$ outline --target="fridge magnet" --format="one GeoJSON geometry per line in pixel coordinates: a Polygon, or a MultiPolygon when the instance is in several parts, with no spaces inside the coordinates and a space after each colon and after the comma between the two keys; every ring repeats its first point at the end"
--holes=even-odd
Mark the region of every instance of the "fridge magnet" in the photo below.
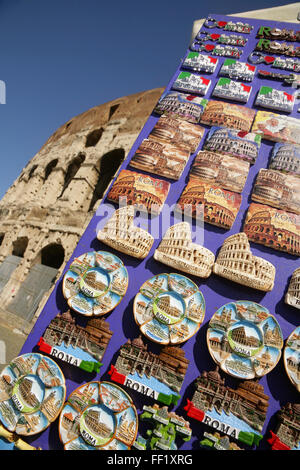
{"type": "Polygon", "coordinates": [[[256,68],[255,66],[235,59],[226,59],[223,64],[220,70],[219,74],[230,78],[236,80],[238,80],[250,82],[254,79],[256,68]]]}
{"type": "Polygon", "coordinates": [[[160,179],[153,178],[147,175],[127,170],[121,170],[118,176],[110,190],[107,196],[108,200],[121,206],[128,205],[134,205],[138,210],[155,216],[159,214],[167,197],[170,187],[170,183],[160,179]]]}
{"type": "Polygon", "coordinates": [[[168,411],[167,405],[160,408],[156,403],[153,407],[149,406],[143,406],[143,412],[140,416],[141,421],[149,421],[152,425],[152,429],[147,430],[147,437],[146,439],[141,436],[135,441],[133,447],[139,450],[162,450],[166,451],[171,450],[177,450],[176,440],[179,438],[185,442],[190,440],[192,436],[192,431],[189,422],[172,411],[168,411]]]}
{"type": "Polygon", "coordinates": [[[215,274],[242,285],[265,292],[269,292],[273,289],[276,270],[274,265],[262,258],[253,255],[250,246],[247,235],[245,233],[241,232],[228,237],[224,242],[220,250],[213,268],[215,274]]]}
{"type": "Polygon", "coordinates": [[[271,445],[272,450],[300,450],[300,432],[299,428],[300,412],[300,405],[297,403],[285,403],[277,413],[277,425],[274,432],[270,430],[270,437],[267,442],[271,445]]]}
{"type": "Polygon", "coordinates": [[[192,154],[196,151],[204,134],[205,129],[202,126],[190,123],[178,117],[169,115],[162,115],[158,120],[148,137],[149,139],[164,143],[170,144],[188,151],[192,154]]]}
{"type": "Polygon", "coordinates": [[[196,52],[189,52],[184,60],[181,67],[195,71],[209,73],[214,73],[218,64],[219,59],[218,58],[196,52]]]}
{"type": "Polygon", "coordinates": [[[135,225],[134,224],[135,211],[134,206],[125,206],[116,210],[101,230],[97,234],[97,239],[114,249],[130,256],[140,259],[144,259],[149,253],[154,241],[153,236],[147,231],[135,225]]]}
{"type": "Polygon", "coordinates": [[[270,314],[266,308],[259,304],[249,301],[235,301],[227,304],[218,309],[216,313],[211,318],[207,332],[207,342],[209,351],[213,359],[220,367],[225,372],[234,377],[247,380],[261,377],[270,372],[277,364],[281,356],[281,350],[283,346],[283,339],[280,326],[274,316],[270,314]]]}
{"type": "Polygon", "coordinates": [[[266,39],[260,39],[256,45],[255,50],[269,53],[273,54],[277,54],[285,56],[298,57],[300,57],[300,47],[294,46],[294,45],[283,42],[273,41],[266,39]]]}
{"type": "Polygon", "coordinates": [[[258,70],[258,77],[262,79],[275,80],[280,81],[284,84],[292,86],[293,88],[297,88],[300,84],[300,75],[294,74],[296,73],[285,74],[274,72],[273,72],[266,70],[258,70]]]}
{"type": "Polygon", "coordinates": [[[294,95],[281,90],[276,89],[268,86],[261,86],[256,98],[255,105],[271,109],[287,112],[289,113],[293,111],[293,107],[295,102],[295,99],[294,95]]]}
{"type": "Polygon", "coordinates": [[[289,336],[286,341],[283,353],[283,357],[285,369],[289,379],[298,392],[300,392],[300,327],[298,326],[289,336]]]}
{"type": "Polygon", "coordinates": [[[195,39],[191,46],[190,47],[191,51],[196,52],[206,52],[212,55],[227,57],[231,57],[239,59],[242,53],[242,52],[238,47],[226,45],[214,44],[206,44],[201,41],[199,41],[195,39]]]}
{"type": "Polygon", "coordinates": [[[263,139],[269,140],[277,142],[281,142],[293,144],[300,144],[300,123],[299,119],[284,115],[265,111],[258,111],[255,118],[252,128],[252,132],[254,132],[262,136],[263,139]]]}
{"type": "Polygon", "coordinates": [[[160,353],[156,354],[148,350],[147,346],[140,337],[133,340],[129,340],[121,347],[115,364],[111,366],[109,373],[112,381],[129,388],[134,391],[166,405],[176,405],[178,401],[181,397],[180,392],[189,362],[185,356],[184,350],[177,346],[166,346],[162,348],[160,353]]]}
{"type": "Polygon", "coordinates": [[[300,177],[300,146],[291,144],[281,143],[276,143],[272,149],[271,158],[269,168],[273,170],[277,170],[287,174],[291,174],[295,176],[300,177]]]}
{"type": "Polygon", "coordinates": [[[288,30],[284,28],[282,29],[275,27],[271,27],[262,25],[259,29],[257,33],[257,38],[262,38],[274,40],[284,40],[294,42],[299,42],[300,40],[300,31],[288,30]]]}
{"type": "Polygon", "coordinates": [[[185,71],[181,71],[176,79],[173,83],[172,88],[179,91],[204,95],[207,93],[211,84],[211,80],[196,74],[189,72],[185,71]]]}
{"type": "Polygon", "coordinates": [[[213,91],[212,96],[241,102],[246,103],[249,99],[252,87],[248,85],[243,84],[243,83],[232,80],[226,77],[224,77],[219,79],[213,91]]]}
{"type": "Polygon", "coordinates": [[[259,384],[257,380],[244,380],[238,383],[237,388],[233,389],[225,384],[225,379],[221,376],[218,365],[215,370],[208,371],[203,371],[201,375],[195,380],[195,391],[191,400],[187,400],[187,404],[184,409],[187,411],[187,416],[199,421],[218,432],[223,432],[231,438],[249,446],[257,446],[263,437],[261,433],[266,419],[269,403],[269,398],[264,392],[263,385],[259,384]]]}
{"type": "Polygon", "coordinates": [[[203,25],[207,28],[218,28],[222,29],[226,31],[230,31],[240,33],[246,34],[250,34],[253,29],[253,26],[252,26],[247,23],[239,22],[241,21],[235,22],[229,21],[229,22],[221,20],[217,20],[209,16],[205,21],[203,25]]]}
{"type": "Polygon", "coordinates": [[[255,115],[255,110],[249,108],[244,106],[214,100],[210,100],[207,105],[201,117],[201,123],[206,124],[212,126],[220,126],[224,127],[237,129],[241,131],[249,132],[255,115]]]}
{"type": "MultiPolygon", "coordinates": [[[[211,151],[203,150],[205,151],[199,151],[195,159],[191,168],[190,175],[190,179],[197,179],[204,182],[210,183],[235,192],[241,193],[244,187],[249,172],[250,166],[249,162],[227,155],[211,151]]],[[[221,133],[225,133],[223,128],[221,133]]]]}
{"type": "Polygon", "coordinates": [[[198,244],[192,242],[192,237],[190,225],[188,222],[181,222],[170,227],[165,234],[154,254],[154,259],[177,270],[196,276],[203,278],[209,277],[211,273],[215,258],[214,254],[206,248],[198,244]]]}
{"type": "Polygon", "coordinates": [[[28,353],[17,357],[11,361],[9,365],[4,368],[0,376],[0,420],[5,428],[10,432],[20,435],[32,436],[45,430],[58,416],[64,404],[66,392],[65,380],[62,371],[53,360],[37,353],[28,353]]]}
{"type": "Polygon", "coordinates": [[[213,152],[217,152],[223,154],[230,155],[246,161],[253,165],[257,159],[261,143],[261,136],[253,132],[242,131],[235,129],[231,129],[224,127],[212,126],[208,133],[204,145],[204,149],[213,152]]]}
{"type": "Polygon", "coordinates": [[[252,51],[247,60],[252,64],[258,64],[263,63],[267,65],[271,65],[274,68],[289,70],[295,72],[300,72],[300,61],[291,57],[286,58],[270,56],[271,55],[265,55],[258,51],[252,51]]]}
{"type": "Polygon", "coordinates": [[[187,215],[196,219],[203,220],[207,223],[223,228],[227,230],[231,228],[237,216],[242,200],[242,195],[221,188],[221,187],[203,183],[195,179],[190,179],[186,187],[178,200],[176,210],[180,212],[184,211],[187,215]]]}
{"type": "Polygon", "coordinates": [[[190,151],[168,143],[155,141],[150,138],[148,139],[144,139],[132,158],[130,162],[130,166],[137,169],[159,175],[174,180],[178,180],[181,176],[190,156],[190,151]]]}
{"type": "Polygon", "coordinates": [[[86,316],[98,315],[101,316],[111,312],[122,300],[128,288],[128,273],[122,261],[115,255],[111,253],[103,251],[92,252],[88,252],[78,257],[73,260],[64,276],[62,288],[63,294],[67,301],[70,308],[76,312],[86,316]]]}
{"type": "Polygon", "coordinates": [[[97,318],[89,319],[85,326],[78,325],[69,310],[55,317],[51,321],[37,345],[40,351],[69,364],[91,373],[99,373],[103,356],[113,333],[110,329],[109,324],[102,318],[97,318]]]}
{"type": "Polygon", "coordinates": [[[201,31],[196,35],[196,39],[200,42],[212,41],[217,42],[220,44],[238,46],[244,47],[245,46],[247,42],[247,38],[243,36],[234,34],[226,35],[228,34],[209,33],[207,32],[201,31]]]}
{"type": "Polygon", "coordinates": [[[212,433],[204,432],[203,437],[205,438],[200,441],[200,447],[206,450],[228,450],[232,451],[239,450],[245,450],[241,448],[234,442],[230,441],[229,437],[223,434],[221,434],[217,432],[212,433]]]}
{"type": "Polygon", "coordinates": [[[300,309],[300,268],[297,268],[293,273],[291,279],[289,283],[288,290],[285,296],[285,303],[294,307],[300,309]]]}
{"type": "Polygon", "coordinates": [[[243,229],[250,241],[264,245],[270,248],[288,253],[300,257],[300,217],[299,215],[288,212],[265,205],[255,203],[251,203],[248,209],[243,229]]]}
{"type": "Polygon", "coordinates": [[[195,283],[188,278],[180,274],[174,273],[169,274],[159,274],[152,277],[143,284],[140,289],[134,300],[133,311],[135,320],[140,329],[141,333],[154,342],[165,345],[174,345],[182,343],[186,341],[194,335],[199,329],[204,319],[205,311],[205,301],[201,292],[195,283]]]}
{"type": "Polygon", "coordinates": [[[84,384],[73,391],[64,405],[60,415],[59,424],[59,436],[65,450],[129,450],[136,439],[138,428],[138,418],[136,410],[132,400],[126,392],[113,383],[92,381],[84,384]]]}
{"type": "Polygon", "coordinates": [[[279,171],[268,169],[260,169],[255,182],[252,194],[252,200],[258,202],[291,212],[298,214],[300,214],[300,182],[298,177],[285,174],[279,171]]]}
{"type": "Polygon", "coordinates": [[[163,93],[161,97],[155,107],[154,110],[155,113],[161,115],[167,113],[171,113],[180,117],[191,123],[198,123],[207,103],[207,100],[198,96],[192,94],[188,94],[180,93],[176,91],[169,91],[164,93],[163,93]]]}

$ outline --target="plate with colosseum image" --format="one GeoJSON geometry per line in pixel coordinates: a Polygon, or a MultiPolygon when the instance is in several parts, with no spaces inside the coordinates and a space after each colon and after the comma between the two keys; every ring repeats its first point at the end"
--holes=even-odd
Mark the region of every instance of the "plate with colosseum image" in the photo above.
{"type": "Polygon", "coordinates": [[[211,318],[207,332],[207,342],[209,351],[213,359],[221,368],[225,372],[235,377],[243,379],[251,379],[263,376],[270,372],[277,364],[281,356],[281,352],[283,345],[283,339],[281,329],[275,317],[269,313],[267,309],[261,305],[251,301],[235,301],[227,304],[218,309],[216,313],[211,318]]]}
{"type": "Polygon", "coordinates": [[[291,382],[296,388],[299,393],[300,391],[300,326],[296,327],[287,339],[285,345],[283,355],[284,364],[287,375],[291,382]]]}
{"type": "Polygon", "coordinates": [[[163,273],[152,277],[143,284],[140,289],[134,300],[133,312],[135,320],[141,331],[147,338],[154,342],[166,345],[169,344],[179,344],[186,341],[194,335],[200,327],[204,319],[205,311],[205,301],[203,296],[196,284],[188,278],[180,274],[175,273],[167,274],[163,273]]]}
{"type": "Polygon", "coordinates": [[[59,435],[65,450],[129,450],[136,439],[138,428],[138,418],[136,409],[130,396],[122,389],[113,383],[92,381],[84,384],[76,389],[71,393],[62,410],[59,421],[59,435]]]}
{"type": "Polygon", "coordinates": [[[103,251],[95,251],[86,253],[73,260],[63,279],[63,295],[67,300],[69,307],[78,313],[88,316],[95,315],[101,316],[110,312],[120,303],[126,292],[128,287],[128,273],[122,261],[115,255],[111,253],[103,251]]]}
{"type": "Polygon", "coordinates": [[[47,428],[58,416],[64,404],[66,393],[65,379],[61,370],[53,360],[37,353],[27,353],[12,360],[9,365],[5,367],[0,376],[0,421],[10,432],[14,432],[19,435],[23,435],[30,436],[39,433],[47,428]]]}

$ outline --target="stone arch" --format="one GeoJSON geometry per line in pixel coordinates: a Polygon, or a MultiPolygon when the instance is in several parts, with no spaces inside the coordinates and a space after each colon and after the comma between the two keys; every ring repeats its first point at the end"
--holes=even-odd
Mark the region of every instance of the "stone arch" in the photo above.
{"type": "Polygon", "coordinates": [[[34,164],[36,165],[33,165],[29,171],[28,178],[28,179],[32,178],[32,177],[34,174],[38,166],[39,165],[34,164]]]}
{"type": "Polygon", "coordinates": [[[52,268],[59,269],[64,261],[65,255],[65,251],[63,247],[60,243],[50,243],[50,244],[42,248],[36,258],[34,264],[38,263],[52,268]]]}
{"type": "Polygon", "coordinates": [[[52,172],[55,167],[57,166],[58,160],[59,159],[53,159],[55,160],[51,160],[47,165],[45,169],[44,176],[44,182],[46,181],[52,172]]]}
{"type": "Polygon", "coordinates": [[[59,198],[62,197],[63,194],[80,168],[85,159],[85,154],[81,153],[79,153],[76,157],[75,156],[69,164],[65,175],[64,184],[60,195],[59,198]]]}
{"type": "Polygon", "coordinates": [[[96,145],[99,141],[101,138],[104,131],[105,130],[101,127],[102,128],[95,129],[89,133],[86,137],[86,140],[85,147],[91,147],[96,146],[96,145]]]}
{"type": "Polygon", "coordinates": [[[12,247],[12,255],[15,256],[22,258],[24,257],[24,254],[27,248],[29,239],[28,238],[27,236],[22,236],[24,237],[19,237],[13,242],[12,247]]]}

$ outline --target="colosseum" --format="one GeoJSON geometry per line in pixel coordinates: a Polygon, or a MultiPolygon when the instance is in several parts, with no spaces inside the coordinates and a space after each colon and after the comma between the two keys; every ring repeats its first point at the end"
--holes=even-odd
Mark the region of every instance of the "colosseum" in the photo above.
{"type": "Polygon", "coordinates": [[[57,130],[47,141],[39,151],[28,163],[0,202],[1,221],[0,226],[0,321],[3,325],[13,327],[28,334],[43,307],[56,280],[61,273],[105,193],[108,186],[136,139],[162,93],[163,89],[158,88],[118,99],[95,107],[71,119],[57,130]]]}

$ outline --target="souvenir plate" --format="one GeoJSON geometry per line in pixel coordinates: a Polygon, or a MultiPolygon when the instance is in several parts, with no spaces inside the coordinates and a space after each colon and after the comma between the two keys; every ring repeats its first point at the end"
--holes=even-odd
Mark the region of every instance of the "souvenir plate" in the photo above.
{"type": "Polygon", "coordinates": [[[128,273],[122,261],[115,255],[111,253],[103,251],[88,252],[73,260],[63,279],[63,295],[67,300],[69,307],[78,313],[88,316],[95,315],[101,316],[110,312],[119,304],[127,291],[128,283],[128,273]]]}
{"type": "Polygon", "coordinates": [[[173,273],[169,274],[160,274],[152,277],[143,284],[140,289],[134,300],[133,312],[135,320],[141,331],[147,338],[157,343],[164,344],[179,344],[186,341],[194,335],[200,327],[204,319],[205,311],[205,300],[197,285],[188,278],[180,274],[173,273]]]}
{"type": "Polygon", "coordinates": [[[136,409],[129,395],[119,387],[112,383],[92,381],[84,384],[71,393],[61,412],[59,422],[59,435],[65,450],[129,450],[135,440],[138,429],[138,419],[136,409]]]}
{"type": "Polygon", "coordinates": [[[20,435],[30,436],[39,433],[48,427],[58,416],[64,403],[66,393],[65,380],[62,372],[55,362],[51,359],[36,353],[27,353],[16,358],[7,366],[3,370],[0,377],[0,420],[5,427],[10,431],[20,435]]]}
{"type": "Polygon", "coordinates": [[[232,128],[244,131],[249,132],[255,115],[255,110],[249,108],[245,106],[214,100],[210,100],[206,106],[200,120],[201,123],[213,126],[219,126],[223,127],[232,128]]]}
{"type": "Polygon", "coordinates": [[[216,313],[211,318],[207,332],[207,342],[209,351],[213,359],[221,368],[225,372],[235,377],[242,379],[251,379],[263,376],[271,371],[277,364],[281,356],[281,350],[283,346],[283,341],[281,329],[275,317],[271,315],[265,307],[251,301],[235,301],[227,304],[218,309],[216,313]]]}
{"type": "Polygon", "coordinates": [[[283,354],[284,365],[288,376],[291,382],[296,388],[299,393],[300,391],[300,327],[297,327],[290,335],[287,339],[286,342],[283,354]]]}

